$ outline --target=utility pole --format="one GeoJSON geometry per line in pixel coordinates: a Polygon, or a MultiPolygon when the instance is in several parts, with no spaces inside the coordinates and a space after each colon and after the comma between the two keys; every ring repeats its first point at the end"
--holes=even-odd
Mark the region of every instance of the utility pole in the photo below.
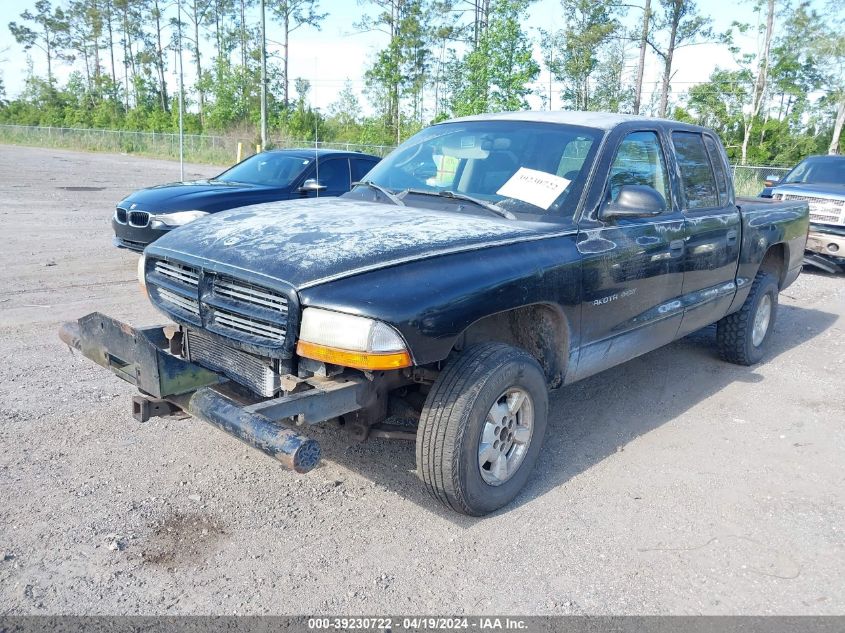
{"type": "Polygon", "coordinates": [[[266,66],[266,30],[265,7],[265,0],[261,0],[260,4],[261,24],[260,42],[261,46],[261,90],[260,97],[261,119],[260,125],[261,129],[261,139],[262,151],[266,149],[267,143],[267,89],[266,66]]]}
{"type": "Polygon", "coordinates": [[[639,60],[637,70],[637,76],[634,99],[633,110],[633,114],[639,114],[641,105],[642,87],[646,50],[648,40],[650,16],[650,0],[645,1],[643,20],[643,26],[640,43],[639,60]]]}
{"type": "Polygon", "coordinates": [[[183,68],[182,61],[182,34],[181,11],[181,0],[177,0],[177,22],[178,44],[179,78],[179,148],[180,170],[180,181],[184,181],[184,126],[183,122],[184,100],[183,68]]]}

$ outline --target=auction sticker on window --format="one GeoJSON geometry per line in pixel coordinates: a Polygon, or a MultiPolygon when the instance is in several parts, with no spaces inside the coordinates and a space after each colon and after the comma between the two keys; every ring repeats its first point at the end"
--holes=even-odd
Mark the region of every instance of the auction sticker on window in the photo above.
{"type": "Polygon", "coordinates": [[[547,211],[552,204],[566,189],[571,181],[555,175],[540,171],[521,167],[497,192],[497,194],[523,201],[541,208],[547,211]]]}

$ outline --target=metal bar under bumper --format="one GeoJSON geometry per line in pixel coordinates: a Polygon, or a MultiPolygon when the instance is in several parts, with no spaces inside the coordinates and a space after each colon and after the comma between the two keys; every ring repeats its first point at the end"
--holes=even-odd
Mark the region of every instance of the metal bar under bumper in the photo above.
{"type": "Polygon", "coordinates": [[[308,472],[319,463],[321,450],[317,442],[280,423],[284,420],[295,420],[300,423],[316,424],[359,409],[367,393],[368,381],[354,379],[346,380],[331,379],[317,382],[317,386],[301,392],[249,405],[244,405],[221,393],[213,387],[206,387],[189,394],[169,397],[168,400],[184,411],[222,430],[279,461],[288,469],[301,473],[308,472]]]}
{"type": "Polygon", "coordinates": [[[838,274],[845,273],[845,258],[836,258],[818,253],[814,253],[809,251],[805,251],[804,258],[804,265],[813,266],[831,274],[838,274]]]}
{"type": "Polygon", "coordinates": [[[286,396],[264,401],[244,407],[245,412],[260,414],[275,421],[290,419],[300,424],[317,424],[357,410],[362,407],[368,382],[363,379],[330,379],[310,383],[313,388],[286,396]]]}
{"type": "Polygon", "coordinates": [[[212,387],[201,388],[192,393],[168,397],[167,400],[186,412],[220,429],[281,462],[284,467],[300,473],[308,472],[319,463],[321,450],[317,441],[307,437],[280,423],[284,420],[295,420],[301,423],[316,424],[359,409],[369,383],[365,380],[343,380],[331,379],[317,382],[317,386],[301,392],[249,405],[243,405],[212,387]]]}
{"type": "Polygon", "coordinates": [[[315,440],[302,435],[290,428],[279,424],[258,413],[251,412],[235,401],[212,388],[204,387],[192,393],[172,397],[168,399],[184,411],[233,436],[279,461],[285,468],[301,473],[307,473],[319,463],[321,452],[319,443],[315,440]]]}

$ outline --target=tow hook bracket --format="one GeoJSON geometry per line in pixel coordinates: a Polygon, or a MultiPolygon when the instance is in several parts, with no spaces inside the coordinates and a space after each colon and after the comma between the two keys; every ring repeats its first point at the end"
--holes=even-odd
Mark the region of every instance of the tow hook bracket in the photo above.
{"type": "Polygon", "coordinates": [[[132,416],[139,422],[144,423],[153,417],[161,417],[170,415],[180,412],[179,408],[167,401],[159,399],[142,396],[133,396],[132,403],[132,416]]]}

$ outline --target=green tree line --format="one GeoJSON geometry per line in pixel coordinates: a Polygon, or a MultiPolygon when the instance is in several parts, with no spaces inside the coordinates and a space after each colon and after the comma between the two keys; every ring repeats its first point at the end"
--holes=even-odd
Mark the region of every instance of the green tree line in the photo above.
{"type": "Polygon", "coordinates": [[[378,33],[384,44],[366,67],[361,96],[348,80],[334,102],[323,110],[310,106],[308,80],[289,76],[289,57],[312,54],[296,43],[301,27],[321,28],[330,12],[316,0],[239,0],[39,0],[7,26],[14,40],[46,69],[46,75],[34,73],[31,61],[22,93],[8,100],[0,80],[0,123],[155,131],[177,130],[179,94],[171,73],[191,78],[184,88],[186,132],[236,132],[259,136],[262,52],[267,46],[256,16],[261,6],[268,24],[267,37],[281,52],[268,56],[266,68],[267,110],[270,138],[380,144],[394,144],[433,121],[471,114],[527,108],[532,97],[549,109],[596,110],[670,117],[710,126],[720,133],[734,161],[790,164],[810,153],[840,152],[845,107],[845,6],[834,0],[825,5],[795,0],[752,0],[754,24],[734,22],[728,32],[716,33],[711,16],[693,0],[560,0],[556,19],[563,27],[530,31],[524,26],[534,0],[358,0],[362,16],[353,29],[378,33]],[[735,56],[731,68],[714,68],[708,81],[687,87],[674,83],[679,50],[716,41],[735,56]],[[653,87],[644,84],[645,67],[657,64],[661,76],[653,87]],[[757,43],[754,52],[739,46],[739,41],[757,43]]]}

